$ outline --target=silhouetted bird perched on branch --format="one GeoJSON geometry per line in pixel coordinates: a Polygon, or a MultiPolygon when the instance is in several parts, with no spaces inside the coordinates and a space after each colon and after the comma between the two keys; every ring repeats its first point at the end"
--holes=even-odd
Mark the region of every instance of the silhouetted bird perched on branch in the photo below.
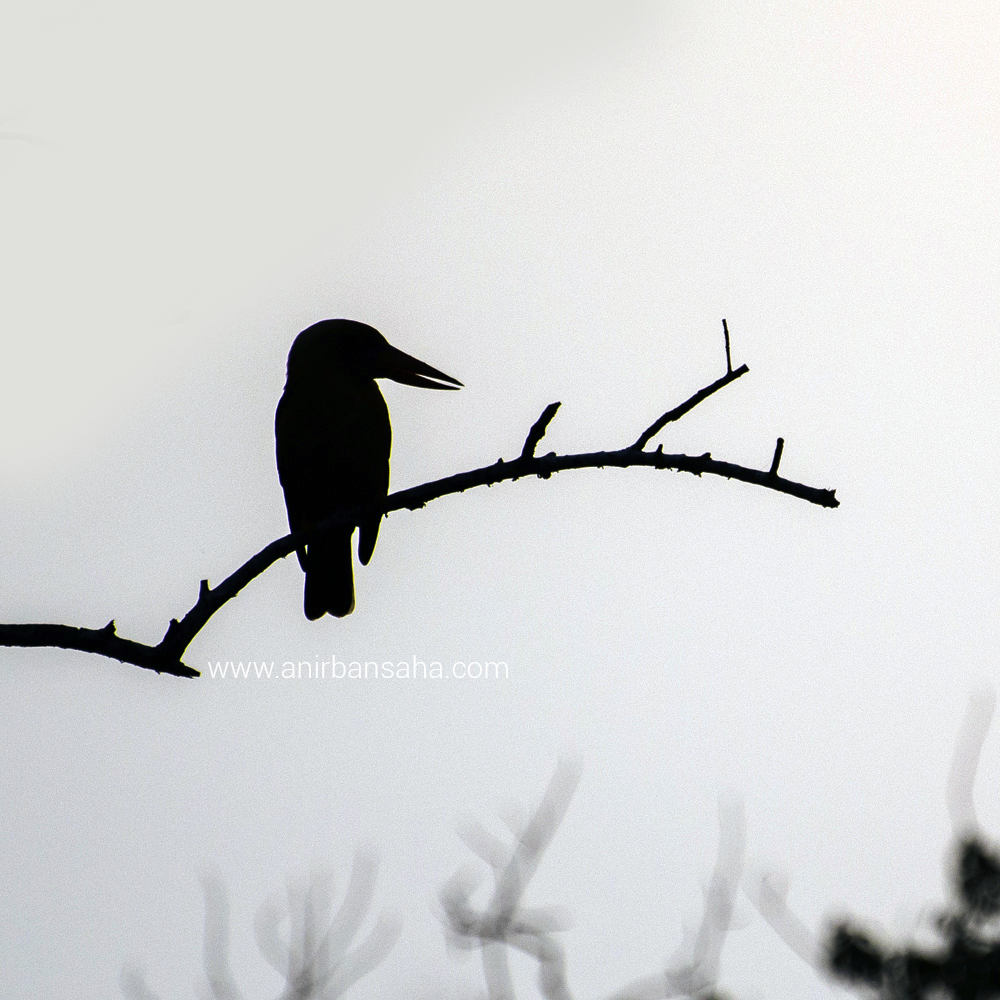
{"type": "Polygon", "coordinates": [[[340,319],[321,321],[297,335],[288,356],[286,384],[275,414],[276,458],[291,531],[309,529],[340,511],[348,515],[348,522],[325,531],[296,552],[305,574],[304,612],[310,621],[329,613],[342,618],[355,607],[351,541],[355,527],[359,528],[358,557],[367,566],[375,547],[382,514],[378,508],[388,494],[391,427],[387,405],[374,379],[387,377],[404,384],[435,389],[457,389],[462,383],[393,347],[376,329],[355,321],[340,319]]]}

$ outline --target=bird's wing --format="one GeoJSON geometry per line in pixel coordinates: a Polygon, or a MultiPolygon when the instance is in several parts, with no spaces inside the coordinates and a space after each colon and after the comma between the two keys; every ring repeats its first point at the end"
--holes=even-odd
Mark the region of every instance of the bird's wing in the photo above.
{"type": "MultiPolygon", "coordinates": [[[[292,425],[294,421],[287,394],[283,393],[276,410],[275,418],[276,461],[279,480],[283,489],[289,526],[291,533],[301,530],[306,526],[297,501],[298,490],[294,470],[296,459],[294,453],[294,439],[295,429],[292,425]]],[[[301,570],[305,571],[307,567],[307,555],[305,546],[300,546],[295,550],[301,570]]]]}
{"type": "MultiPolygon", "coordinates": [[[[369,423],[369,447],[373,460],[368,487],[368,502],[374,503],[383,501],[388,494],[390,469],[389,462],[391,447],[391,426],[388,410],[380,391],[376,387],[370,401],[373,416],[369,423]]],[[[358,557],[362,565],[367,565],[372,557],[379,531],[382,513],[364,517],[359,525],[358,557]]]]}

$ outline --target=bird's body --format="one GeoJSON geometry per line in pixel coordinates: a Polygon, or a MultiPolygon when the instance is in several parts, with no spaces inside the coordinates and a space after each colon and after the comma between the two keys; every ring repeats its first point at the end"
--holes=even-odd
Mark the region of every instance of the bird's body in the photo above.
{"type": "MultiPolygon", "coordinates": [[[[374,379],[358,381],[333,377],[328,373],[310,371],[286,386],[275,416],[278,473],[285,495],[290,530],[310,529],[336,512],[381,503],[388,493],[391,426],[387,405],[374,379]]],[[[306,571],[305,612],[310,621],[328,612],[341,617],[353,611],[354,600],[351,540],[355,524],[333,527],[309,544],[308,564],[300,551],[300,561],[306,571]]],[[[360,519],[359,559],[367,565],[377,538],[381,514],[360,519]]]]}
{"type": "Polygon", "coordinates": [[[318,323],[299,334],[289,352],[287,381],[275,415],[276,459],[291,531],[308,530],[339,513],[347,515],[345,523],[327,528],[297,550],[300,563],[306,574],[304,611],[311,621],[328,612],[341,618],[355,608],[351,540],[355,527],[359,528],[359,561],[366,566],[374,550],[389,482],[391,427],[388,409],[374,378],[385,377],[424,387],[457,388],[460,383],[390,346],[374,328],[349,320],[329,320],[318,323]],[[426,376],[455,384],[432,382],[426,376]]]}

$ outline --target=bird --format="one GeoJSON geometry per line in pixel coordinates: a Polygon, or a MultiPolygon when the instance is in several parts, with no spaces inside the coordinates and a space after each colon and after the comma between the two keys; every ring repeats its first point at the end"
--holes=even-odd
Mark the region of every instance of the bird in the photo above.
{"type": "Polygon", "coordinates": [[[291,532],[308,531],[340,512],[347,519],[313,535],[295,551],[305,575],[304,613],[311,622],[327,614],[343,618],[355,608],[352,543],[355,528],[359,529],[358,558],[366,566],[373,555],[388,490],[391,426],[388,408],[375,380],[382,378],[417,387],[457,391],[463,383],[392,346],[378,330],[364,323],[347,319],[328,319],[314,324],[297,335],[288,354],[286,383],[275,413],[276,463],[291,532]]]}

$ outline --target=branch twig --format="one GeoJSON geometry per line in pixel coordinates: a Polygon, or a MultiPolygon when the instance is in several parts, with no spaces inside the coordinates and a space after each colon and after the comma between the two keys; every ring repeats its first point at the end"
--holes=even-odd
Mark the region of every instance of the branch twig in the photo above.
{"type": "Polygon", "coordinates": [[[705,399],[749,371],[745,364],[735,371],[730,369],[727,374],[693,395],[688,400],[666,413],[648,427],[632,446],[630,450],[641,451],[653,436],[657,434],[668,423],[673,422],[679,419],[705,399]]]}
{"type": "Polygon", "coordinates": [[[776,445],[769,474],[771,476],[776,476],[782,455],[784,444],[784,439],[780,437],[776,440],[776,445]]]}
{"type": "MultiPolygon", "coordinates": [[[[715,392],[749,372],[746,365],[731,369],[728,328],[723,320],[726,342],[727,374],[667,412],[647,428],[632,445],[617,450],[561,455],[551,452],[540,457],[534,454],[560,404],[549,404],[531,428],[518,458],[436,480],[390,494],[381,510],[385,514],[404,509],[415,510],[440,497],[531,476],[546,480],[556,473],[572,469],[645,467],[691,473],[697,476],[708,474],[734,479],[797,497],[822,507],[839,507],[834,490],[812,487],[780,477],[777,472],[785,440],[779,437],[770,469],[764,471],[714,459],[708,452],[698,456],[664,453],[660,444],[654,452],[642,449],[667,424],[677,420],[715,392]]],[[[56,647],[91,652],[148,669],[181,677],[200,677],[200,672],[182,663],[183,653],[212,616],[256,577],[277,561],[309,541],[312,535],[339,523],[357,524],[361,509],[339,512],[309,532],[297,532],[272,541],[213,589],[202,579],[196,604],[179,620],[173,619],[159,645],[149,645],[117,636],[113,620],[100,630],[56,624],[0,624],[0,645],[22,647],[56,647]]]]}
{"type": "Polygon", "coordinates": [[[545,433],[549,424],[560,407],[560,402],[554,402],[547,406],[530,430],[525,441],[520,458],[524,460],[533,458],[538,444],[545,433]]]}

